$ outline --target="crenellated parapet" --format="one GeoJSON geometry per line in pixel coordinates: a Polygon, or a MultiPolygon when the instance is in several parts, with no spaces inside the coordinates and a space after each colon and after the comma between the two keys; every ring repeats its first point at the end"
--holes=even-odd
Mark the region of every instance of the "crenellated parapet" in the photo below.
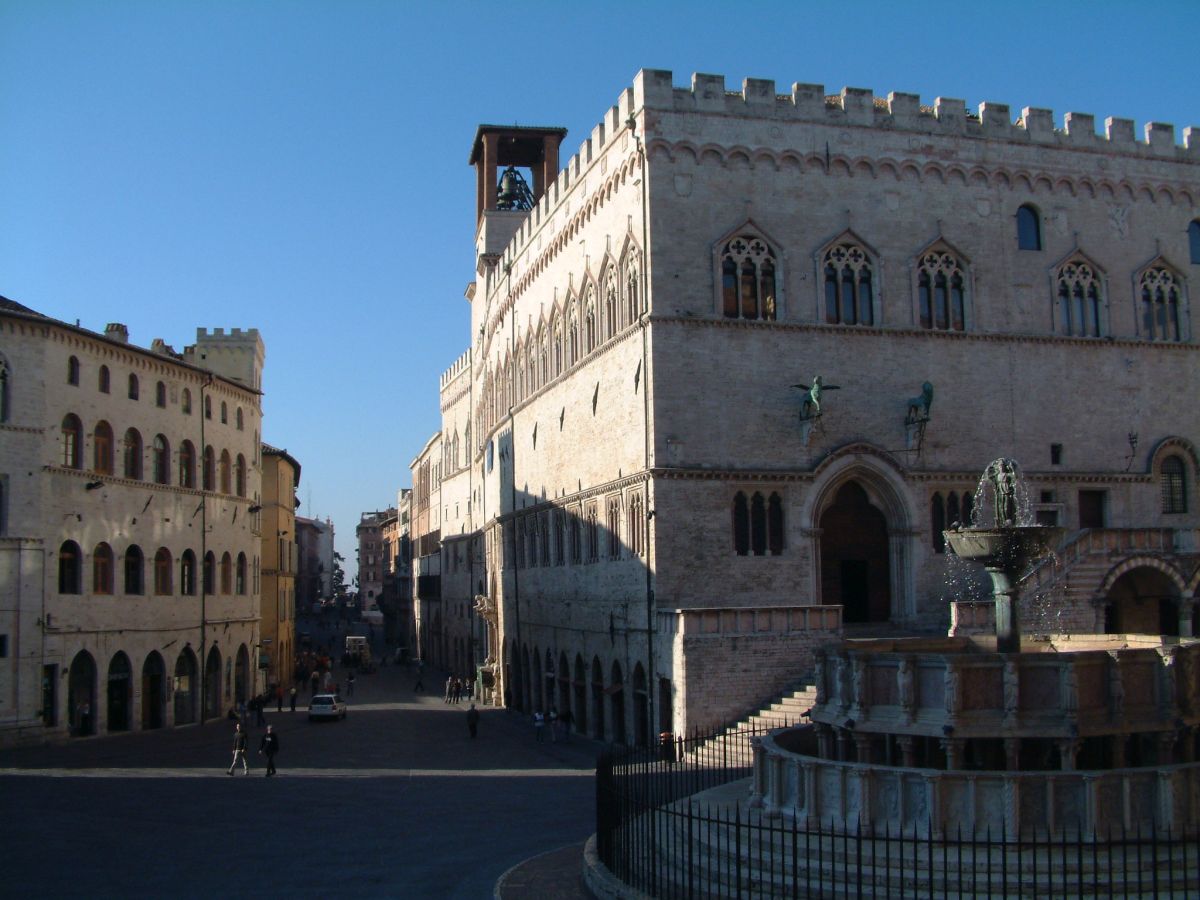
{"type": "Polygon", "coordinates": [[[471,351],[468,349],[444,371],[440,377],[439,389],[443,390],[461,375],[469,369],[471,360],[471,351]]]}
{"type": "Polygon", "coordinates": [[[846,87],[836,94],[827,94],[823,85],[794,83],[790,93],[778,93],[774,80],[744,78],[741,91],[727,91],[723,75],[693,74],[690,87],[676,88],[671,71],[646,69],[637,73],[632,90],[634,108],[670,112],[695,112],[824,124],[834,126],[855,126],[1066,147],[1096,149],[1135,156],[1200,160],[1200,126],[1184,127],[1182,144],[1176,144],[1175,126],[1167,123],[1145,123],[1142,140],[1136,137],[1134,120],[1106,117],[1104,136],[1097,134],[1094,114],[1066,112],[1061,129],[1055,126],[1053,111],[1026,106],[1014,121],[1009,104],[987,101],[971,112],[962,99],[938,97],[931,106],[923,104],[918,94],[891,92],[885,97],[875,96],[871,89],[846,87]]]}

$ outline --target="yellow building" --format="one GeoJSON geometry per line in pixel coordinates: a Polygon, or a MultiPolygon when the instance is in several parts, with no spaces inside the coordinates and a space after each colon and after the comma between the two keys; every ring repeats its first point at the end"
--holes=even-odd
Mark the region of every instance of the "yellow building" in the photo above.
{"type": "Polygon", "coordinates": [[[297,503],[296,490],[300,482],[301,466],[288,452],[263,443],[262,455],[263,468],[262,525],[261,643],[259,665],[264,671],[264,684],[289,686],[293,675],[295,647],[295,579],[297,563],[295,513],[297,503]]]}

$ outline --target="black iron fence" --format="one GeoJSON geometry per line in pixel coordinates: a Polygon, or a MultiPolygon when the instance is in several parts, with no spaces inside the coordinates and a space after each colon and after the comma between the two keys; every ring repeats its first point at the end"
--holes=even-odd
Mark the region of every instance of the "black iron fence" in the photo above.
{"type": "Polygon", "coordinates": [[[870,828],[853,821],[808,822],[764,814],[748,805],[752,757],[751,738],[767,729],[668,739],[652,750],[611,750],[601,755],[597,769],[597,849],[601,862],[622,882],[653,897],[934,898],[984,897],[1075,898],[1200,898],[1200,834],[1178,834],[1170,830],[1089,832],[1068,829],[1052,832],[937,833],[931,828],[870,828]]]}

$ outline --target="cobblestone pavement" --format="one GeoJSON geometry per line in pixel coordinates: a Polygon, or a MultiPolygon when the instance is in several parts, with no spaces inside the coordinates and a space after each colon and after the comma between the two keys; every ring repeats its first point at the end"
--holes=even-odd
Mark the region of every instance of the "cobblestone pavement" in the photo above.
{"type": "Polygon", "coordinates": [[[580,896],[577,855],[562,849],[582,843],[594,828],[594,760],[599,744],[582,740],[537,743],[524,716],[483,708],[478,739],[468,738],[465,708],[442,703],[443,674],[426,672],[427,693],[413,694],[411,671],[387,666],[375,674],[359,676],[346,721],[308,723],[302,699],[296,713],[267,711],[266,718],[280,736],[279,777],[268,780],[257,747],[263,728],[250,729],[251,777],[227,777],[233,725],[225,720],[171,730],[89,738],[63,744],[0,750],[0,841],[5,857],[0,896],[203,897],[216,896],[503,898],[580,896]]]}

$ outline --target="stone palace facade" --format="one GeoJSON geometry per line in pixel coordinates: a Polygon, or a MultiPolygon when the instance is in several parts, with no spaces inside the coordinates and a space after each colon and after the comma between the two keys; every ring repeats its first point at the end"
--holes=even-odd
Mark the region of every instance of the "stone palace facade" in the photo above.
{"type": "Polygon", "coordinates": [[[814,647],[844,635],[968,631],[987,610],[948,601],[953,570],[940,532],[970,515],[977,478],[991,459],[1008,455],[1023,464],[1036,520],[1069,529],[1059,565],[1036,575],[1041,617],[1026,615],[1030,630],[1190,633],[1197,595],[1197,494],[1200,370],[1189,291],[1200,276],[1200,129],[1149,123],[1139,138],[1131,121],[1068,113],[1061,128],[1050,111],[938,98],[931,107],[916,96],[796,84],[786,93],[759,79],[729,91],[720,76],[698,75],[679,89],[668,72],[643,70],[560,170],[561,129],[480,126],[470,159],[477,171],[476,277],[466,292],[471,311],[470,348],[440,379],[443,427],[414,463],[414,548],[422,595],[416,624],[426,656],[462,672],[476,665],[496,700],[522,709],[569,708],[578,729],[608,740],[644,744],[654,734],[730,722],[811,675],[814,647]],[[528,173],[532,206],[512,203],[499,174],[509,166],[528,173]]]}
{"type": "Polygon", "coordinates": [[[257,690],[261,542],[261,376],[265,352],[257,330],[197,330],[196,342],[179,354],[157,338],[149,349],[131,345],[125,325],[112,324],[102,334],[44,316],[0,297],[0,743],[167,727],[216,717],[257,690]]]}

